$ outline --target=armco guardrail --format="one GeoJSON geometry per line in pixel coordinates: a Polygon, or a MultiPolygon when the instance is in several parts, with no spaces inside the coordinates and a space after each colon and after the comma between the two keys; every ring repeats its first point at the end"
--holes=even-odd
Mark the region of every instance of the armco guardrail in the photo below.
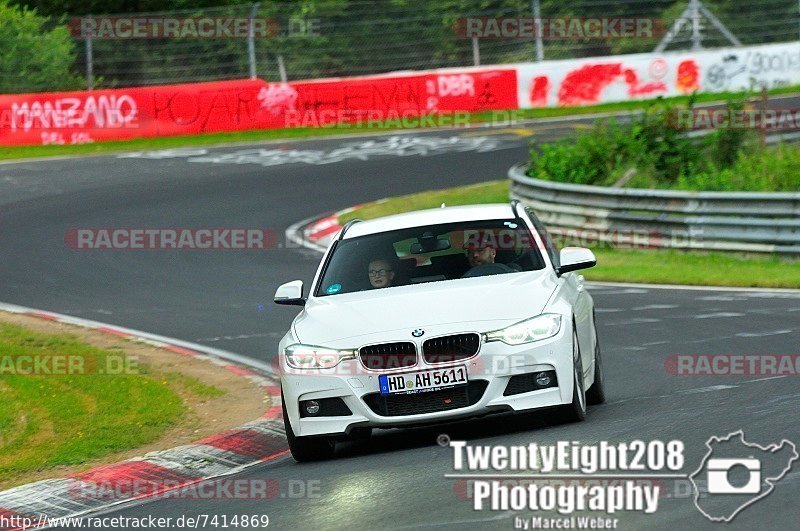
{"type": "Polygon", "coordinates": [[[572,240],[614,241],[624,235],[626,242],[636,246],[712,250],[800,254],[800,193],[693,192],[639,189],[623,189],[552,182],[526,176],[527,165],[517,165],[508,170],[511,181],[511,196],[531,207],[548,227],[566,232],[566,238],[572,240]]]}

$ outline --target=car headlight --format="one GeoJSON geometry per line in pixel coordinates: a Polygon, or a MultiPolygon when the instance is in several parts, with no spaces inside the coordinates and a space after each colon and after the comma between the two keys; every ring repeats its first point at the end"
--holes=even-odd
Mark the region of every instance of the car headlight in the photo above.
{"type": "Polygon", "coordinates": [[[322,369],[333,368],[342,361],[356,359],[356,350],[345,350],[333,349],[325,347],[300,344],[294,344],[285,348],[284,352],[287,364],[292,368],[301,369],[322,369]]]}
{"type": "Polygon", "coordinates": [[[549,338],[555,336],[560,331],[562,316],[558,314],[543,314],[511,325],[502,329],[489,332],[485,334],[486,341],[501,341],[510,345],[516,345],[533,342],[549,338]]]}

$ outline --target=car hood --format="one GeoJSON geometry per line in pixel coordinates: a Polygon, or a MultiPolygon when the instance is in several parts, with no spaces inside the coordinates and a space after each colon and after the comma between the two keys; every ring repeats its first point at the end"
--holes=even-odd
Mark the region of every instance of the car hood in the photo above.
{"type": "Polygon", "coordinates": [[[543,270],[531,272],[462,279],[358,292],[310,299],[294,324],[295,337],[302,343],[345,348],[378,341],[410,340],[413,329],[424,328],[427,336],[460,331],[486,331],[496,329],[541,313],[557,284],[552,274],[543,270]]]}

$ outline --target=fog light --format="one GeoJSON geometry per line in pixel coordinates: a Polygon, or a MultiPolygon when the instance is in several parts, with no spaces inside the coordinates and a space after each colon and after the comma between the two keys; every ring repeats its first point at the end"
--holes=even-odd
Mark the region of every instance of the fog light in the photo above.
{"type": "Polygon", "coordinates": [[[320,405],[318,401],[314,400],[304,401],[305,410],[307,414],[312,416],[318,414],[320,410],[320,405]]]}
{"type": "Polygon", "coordinates": [[[541,372],[536,375],[535,379],[536,383],[540,387],[546,387],[550,385],[551,381],[551,377],[545,372],[541,372]]]}

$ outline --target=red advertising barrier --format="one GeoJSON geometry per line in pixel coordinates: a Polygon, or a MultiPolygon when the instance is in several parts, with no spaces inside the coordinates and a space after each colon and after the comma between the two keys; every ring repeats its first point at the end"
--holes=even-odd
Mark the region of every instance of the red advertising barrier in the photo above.
{"type": "Polygon", "coordinates": [[[326,127],[341,123],[377,121],[401,121],[407,117],[459,112],[463,113],[517,108],[517,78],[515,69],[486,69],[394,76],[380,76],[285,83],[268,83],[262,80],[242,80],[93,91],[0,95],[0,145],[73,144],[136,138],[293,127],[326,127]]]}

